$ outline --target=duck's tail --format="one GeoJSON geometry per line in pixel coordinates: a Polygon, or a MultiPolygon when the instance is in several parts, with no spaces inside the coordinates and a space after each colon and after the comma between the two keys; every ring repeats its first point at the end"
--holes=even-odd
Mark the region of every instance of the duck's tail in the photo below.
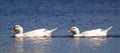
{"type": "Polygon", "coordinates": [[[57,27],[51,30],[49,31],[52,32],[58,29],[57,27]]]}
{"type": "Polygon", "coordinates": [[[107,32],[114,26],[111,26],[104,31],[107,32]]]}

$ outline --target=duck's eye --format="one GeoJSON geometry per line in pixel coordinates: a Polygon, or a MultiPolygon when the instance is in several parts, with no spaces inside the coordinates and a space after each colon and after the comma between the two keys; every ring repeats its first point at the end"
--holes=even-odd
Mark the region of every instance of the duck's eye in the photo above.
{"type": "Polygon", "coordinates": [[[76,28],[71,28],[74,29],[76,28]]]}
{"type": "Polygon", "coordinates": [[[16,26],[17,29],[19,26],[16,26]]]}

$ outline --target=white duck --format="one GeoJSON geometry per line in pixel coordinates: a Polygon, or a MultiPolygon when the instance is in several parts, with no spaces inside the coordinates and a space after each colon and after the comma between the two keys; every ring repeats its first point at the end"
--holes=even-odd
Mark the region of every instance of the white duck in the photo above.
{"type": "Polygon", "coordinates": [[[68,31],[73,33],[73,36],[107,36],[108,31],[112,28],[112,26],[110,27],[109,28],[105,30],[98,28],[99,29],[90,30],[80,33],[79,29],[77,27],[73,27],[68,31]]]}
{"type": "Polygon", "coordinates": [[[16,32],[15,37],[41,37],[48,36],[48,37],[52,35],[52,32],[56,30],[57,28],[51,30],[43,29],[39,29],[31,31],[24,33],[23,32],[23,27],[22,27],[19,25],[15,25],[15,26],[12,30],[12,32],[16,32]]]}

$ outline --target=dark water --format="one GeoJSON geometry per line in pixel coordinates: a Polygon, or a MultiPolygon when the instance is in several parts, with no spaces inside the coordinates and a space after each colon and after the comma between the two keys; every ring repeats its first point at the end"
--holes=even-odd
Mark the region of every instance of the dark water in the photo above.
{"type": "Polygon", "coordinates": [[[0,53],[119,53],[120,51],[120,37],[119,39],[120,33],[120,1],[118,0],[0,0],[0,53]],[[15,24],[19,24],[24,27],[24,32],[30,31],[35,29],[44,28],[51,29],[57,27],[58,27],[58,31],[57,29],[53,34],[54,38],[26,38],[21,41],[17,39],[9,37],[14,35],[14,33],[10,32],[14,25],[17,25],[15,24]],[[108,36],[112,36],[111,37],[107,37],[101,38],[102,37],[90,38],[76,38],[68,37],[66,36],[71,36],[71,33],[68,33],[67,30],[69,30],[72,26],[76,26],[81,29],[80,30],[81,32],[93,29],[100,28],[105,29],[109,27],[109,26],[113,26],[113,28],[109,31],[108,36]]]}

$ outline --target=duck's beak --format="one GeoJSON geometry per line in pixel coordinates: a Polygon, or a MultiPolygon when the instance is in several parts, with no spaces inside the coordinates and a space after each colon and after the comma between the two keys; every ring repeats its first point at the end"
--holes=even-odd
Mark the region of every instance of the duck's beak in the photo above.
{"type": "Polygon", "coordinates": [[[68,30],[68,32],[71,32],[71,30],[68,30]]]}
{"type": "Polygon", "coordinates": [[[15,27],[10,31],[12,32],[16,32],[15,27]]]}

